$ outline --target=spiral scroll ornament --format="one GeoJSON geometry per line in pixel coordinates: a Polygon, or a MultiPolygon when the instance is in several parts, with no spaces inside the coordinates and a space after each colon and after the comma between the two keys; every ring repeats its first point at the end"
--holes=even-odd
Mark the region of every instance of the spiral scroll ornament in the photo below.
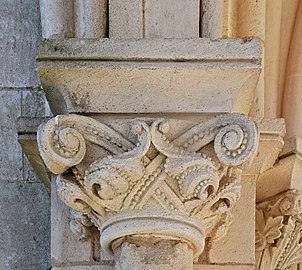
{"type": "Polygon", "coordinates": [[[86,142],[82,134],[76,129],[71,127],[65,126],[59,126],[58,123],[57,118],[53,118],[44,125],[39,127],[38,134],[38,144],[41,155],[46,165],[54,174],[58,174],[64,172],[69,168],[80,163],[83,159],[86,153],[86,142]]]}
{"type": "Polygon", "coordinates": [[[235,166],[241,165],[243,163],[256,152],[254,150],[257,143],[257,137],[254,136],[256,128],[253,122],[249,124],[251,125],[246,125],[246,127],[235,124],[226,126],[220,129],[215,138],[214,143],[214,148],[218,158],[220,162],[226,165],[235,166]]]}
{"type": "Polygon", "coordinates": [[[194,122],[176,120],[150,119],[121,120],[103,123],[87,117],[75,115],[58,116],[40,127],[38,137],[40,153],[47,167],[55,174],[62,174],[56,177],[57,191],[62,201],[78,212],[71,223],[71,228],[78,238],[83,239],[89,235],[88,227],[95,225],[100,230],[102,247],[110,253],[112,245],[116,240],[128,235],[144,235],[149,234],[166,239],[178,239],[192,244],[195,260],[202,253],[206,238],[219,238],[226,234],[232,219],[231,210],[240,197],[240,177],[242,167],[249,163],[256,151],[259,137],[257,128],[254,122],[242,114],[224,114],[204,121],[194,122]],[[169,229],[164,226],[168,221],[169,229]],[[184,129],[177,126],[185,125],[184,129]]]}

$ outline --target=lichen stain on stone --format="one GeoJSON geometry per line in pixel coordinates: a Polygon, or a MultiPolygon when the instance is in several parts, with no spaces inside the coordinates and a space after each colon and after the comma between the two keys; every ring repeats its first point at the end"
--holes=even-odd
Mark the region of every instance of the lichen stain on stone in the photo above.
{"type": "Polygon", "coordinates": [[[77,92],[73,92],[72,94],[71,92],[71,101],[74,106],[79,107],[82,109],[87,109],[89,108],[90,100],[90,94],[86,92],[86,93],[77,92]]]}

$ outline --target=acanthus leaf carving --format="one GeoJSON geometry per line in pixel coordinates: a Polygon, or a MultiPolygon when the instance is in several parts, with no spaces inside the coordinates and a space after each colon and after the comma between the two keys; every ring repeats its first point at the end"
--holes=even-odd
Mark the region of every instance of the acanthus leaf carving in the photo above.
{"type": "Polygon", "coordinates": [[[301,262],[302,258],[302,192],[297,190],[290,190],[257,205],[256,214],[256,252],[258,269],[268,270],[272,269],[280,270],[284,270],[291,266],[301,262]]]}
{"type": "Polygon", "coordinates": [[[93,224],[88,216],[80,212],[76,211],[72,208],[70,211],[70,228],[73,233],[77,238],[78,240],[83,241],[90,239],[94,231],[94,224],[93,224]]]}
{"type": "Polygon", "coordinates": [[[268,216],[267,221],[264,216],[263,210],[260,209],[256,211],[256,216],[257,221],[256,226],[256,251],[261,251],[265,249],[265,248],[268,244],[272,244],[274,243],[276,239],[280,238],[282,234],[281,229],[283,226],[283,216],[273,217],[269,217],[268,216]]]}
{"type": "Polygon", "coordinates": [[[62,173],[57,178],[58,193],[64,202],[72,208],[88,216],[101,232],[101,246],[110,253],[114,243],[125,236],[132,235],[152,234],[154,236],[176,239],[189,243],[196,260],[203,250],[205,239],[210,237],[213,241],[225,235],[232,219],[231,210],[240,197],[240,183],[241,169],[249,163],[256,152],[259,136],[256,124],[243,114],[224,114],[199,123],[186,122],[187,128],[175,137],[173,125],[183,123],[161,119],[140,119],[128,121],[128,129],[124,135],[107,124],[82,116],[75,115],[57,116],[40,128],[38,139],[41,156],[50,170],[57,174],[62,173]],[[168,230],[165,225],[168,221],[168,230]]]}

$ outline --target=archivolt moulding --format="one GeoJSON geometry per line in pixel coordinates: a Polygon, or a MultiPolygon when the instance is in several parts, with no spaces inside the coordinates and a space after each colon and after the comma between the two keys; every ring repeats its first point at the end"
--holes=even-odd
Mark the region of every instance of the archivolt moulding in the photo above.
{"type": "MultiPolygon", "coordinates": [[[[192,248],[195,260],[203,252],[206,237],[214,241],[225,235],[232,219],[231,209],[240,197],[240,181],[241,171],[252,159],[258,146],[259,134],[255,123],[241,113],[219,115],[209,120],[194,122],[158,119],[143,119],[110,121],[102,123],[91,118],[77,115],[63,115],[55,117],[39,128],[38,139],[40,153],[47,167],[55,174],[60,174],[56,179],[58,193],[62,200],[74,210],[88,217],[101,233],[100,241],[103,249],[110,253],[127,236],[149,236],[182,241],[186,243],[192,248]]],[[[74,231],[80,231],[76,225],[74,231]]],[[[73,225],[84,224],[78,222],[73,225]]]]}

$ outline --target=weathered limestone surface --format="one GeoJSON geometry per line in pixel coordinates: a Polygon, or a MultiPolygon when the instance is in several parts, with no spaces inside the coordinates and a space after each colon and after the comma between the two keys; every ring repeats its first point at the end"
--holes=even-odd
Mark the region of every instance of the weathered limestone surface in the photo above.
{"type": "MultiPolygon", "coordinates": [[[[255,197],[254,199],[255,179],[251,176],[242,176],[242,195],[240,200],[234,209],[234,221],[226,238],[217,245],[213,247],[210,257],[212,261],[217,260],[216,264],[221,261],[222,264],[221,254],[226,253],[227,261],[232,264],[236,263],[252,263],[254,256],[254,238],[253,233],[254,221],[251,217],[250,213],[254,211],[255,197]],[[244,238],[248,240],[249,236],[251,241],[240,241],[244,238]],[[233,242],[240,243],[237,245],[232,245],[233,242]],[[240,249],[235,248],[240,244],[240,249]],[[243,222],[246,226],[242,227],[243,222]]],[[[101,252],[101,257],[95,248],[96,242],[87,241],[92,245],[85,248],[93,253],[91,253],[94,258],[91,262],[87,261],[89,256],[81,258],[82,263],[79,258],[79,250],[69,249],[71,250],[63,250],[63,246],[67,248],[68,246],[78,244],[77,246],[85,246],[80,242],[76,242],[75,237],[71,234],[69,226],[69,213],[66,207],[59,201],[59,205],[56,203],[53,204],[53,215],[58,217],[53,222],[54,233],[57,230],[59,235],[67,235],[67,239],[60,237],[56,237],[53,241],[53,246],[54,254],[58,255],[57,250],[61,250],[66,261],[73,264],[90,263],[99,263],[103,264],[113,260],[112,256],[107,256],[105,252],[101,252]],[[62,216],[62,207],[65,208],[66,217],[62,216]],[[57,215],[56,211],[60,212],[57,215]]],[[[260,131],[260,141],[257,155],[254,160],[252,168],[249,169],[249,173],[254,174],[266,168],[270,168],[273,164],[279,153],[283,144],[282,137],[284,134],[284,122],[280,120],[262,119],[256,120],[260,131]],[[271,154],[267,155],[268,151],[271,154]]],[[[115,123],[114,128],[122,133],[125,127],[121,124],[120,120],[110,120],[115,123]]],[[[104,115],[97,118],[101,121],[107,121],[108,117],[104,115]]],[[[63,264],[63,260],[60,259],[56,265],[57,267],[63,264]]],[[[56,258],[53,255],[53,260],[56,258]]],[[[34,132],[36,128],[31,131],[34,132]]]]}
{"type": "Polygon", "coordinates": [[[17,140],[17,118],[22,116],[33,117],[48,115],[50,114],[48,106],[46,104],[44,93],[40,90],[13,91],[11,90],[8,91],[0,90],[0,116],[1,114],[0,123],[1,127],[0,134],[0,144],[1,148],[0,157],[0,180],[18,180],[22,179],[32,181],[33,179],[38,180],[33,172],[32,167],[29,165],[27,160],[24,156],[17,140]]]}
{"type": "Polygon", "coordinates": [[[86,262],[94,263],[93,256],[93,244],[92,239],[85,241],[79,241],[71,231],[69,223],[70,221],[70,208],[63,204],[61,200],[57,197],[57,191],[55,181],[52,182],[51,205],[51,237],[52,241],[51,250],[51,254],[53,266],[65,265],[69,263],[73,263],[74,264],[86,262]]]}
{"type": "Polygon", "coordinates": [[[1,216],[0,225],[1,229],[0,238],[0,268],[9,270],[18,269],[26,269],[30,270],[43,269],[50,267],[50,206],[49,198],[42,184],[40,184],[32,169],[22,151],[17,139],[17,132],[16,125],[17,117],[24,115],[36,115],[44,112],[45,99],[41,91],[11,91],[0,91],[0,155],[0,212],[1,216]]]}
{"type": "Polygon", "coordinates": [[[36,64],[35,60],[36,54],[36,41],[40,38],[41,34],[39,7],[39,0],[28,0],[20,2],[19,0],[2,0],[0,7],[0,53],[1,57],[0,66],[0,89],[38,87],[39,83],[36,73],[34,71],[36,64]]]}
{"type": "Polygon", "coordinates": [[[167,0],[163,1],[159,0],[145,0],[144,11],[144,24],[145,36],[143,37],[150,38],[195,38],[199,37],[199,26],[200,4],[200,0],[167,0]]]}
{"type": "MultiPolygon", "coordinates": [[[[102,248],[108,253],[114,252],[116,265],[116,269],[138,269],[161,266],[161,269],[193,269],[193,259],[196,263],[205,246],[205,239],[209,237],[214,242],[226,235],[232,220],[230,210],[240,197],[240,170],[231,170],[232,165],[245,169],[244,164],[255,155],[258,144],[258,132],[255,123],[242,114],[225,114],[201,122],[155,119],[118,120],[99,122],[91,118],[75,115],[58,116],[50,120],[39,128],[38,137],[39,149],[44,162],[53,173],[59,174],[71,167],[72,173],[56,177],[57,191],[61,199],[70,207],[88,217],[101,232],[100,240],[102,248]],[[157,239],[151,246],[145,236],[149,234],[157,239]],[[167,246],[171,247],[169,252],[165,251],[167,246]],[[108,157],[108,151],[114,155],[108,157]],[[171,246],[175,247],[175,256],[171,246]],[[212,140],[214,144],[208,145],[212,140]],[[141,254],[144,258],[139,260],[141,254]]],[[[254,193],[252,192],[255,182],[251,178],[252,190],[246,189],[251,183],[242,182],[245,190],[242,199],[245,203],[241,207],[252,211],[254,207],[254,193]]],[[[246,252],[253,258],[247,259],[241,254],[227,262],[246,263],[253,263],[254,241],[249,241],[242,253],[246,252]]],[[[66,253],[63,246],[71,240],[59,237],[53,247],[55,252],[59,251],[56,257],[66,253]]],[[[246,216],[242,219],[242,210],[239,210],[241,219],[247,226],[246,231],[254,230],[253,218],[246,216]]],[[[60,229],[56,226],[62,218],[57,206],[53,203],[55,209],[60,216],[53,221],[55,236],[60,235],[60,229]]],[[[237,234],[228,239],[233,242],[241,236],[237,234]]],[[[90,260],[86,254],[82,260],[90,260]]]]}
{"type": "Polygon", "coordinates": [[[203,0],[205,1],[201,1],[202,5],[202,11],[201,24],[200,35],[205,38],[217,39],[223,37],[223,22],[224,24],[223,15],[224,14],[223,9],[224,1],[222,0],[203,0]]]}
{"type": "Polygon", "coordinates": [[[128,239],[120,246],[114,250],[115,258],[115,270],[123,270],[127,269],[138,270],[142,269],[149,270],[173,270],[177,269],[182,270],[193,270],[192,260],[193,262],[193,253],[187,244],[176,241],[163,241],[145,238],[139,239],[128,239]]]}
{"type": "Polygon", "coordinates": [[[255,270],[254,266],[252,265],[248,266],[250,265],[194,265],[193,270],[255,270]]]}
{"type": "Polygon", "coordinates": [[[19,144],[18,143],[16,134],[17,130],[16,122],[18,117],[25,116],[30,116],[32,117],[48,115],[50,114],[49,109],[45,102],[45,97],[43,91],[32,91],[28,90],[24,91],[2,91],[0,93],[0,112],[1,116],[0,121],[1,126],[0,137],[1,152],[0,153],[0,179],[7,180],[18,180],[22,179],[31,181],[34,179],[38,181],[33,171],[26,158],[23,158],[23,154],[19,144]]]}
{"type": "Polygon", "coordinates": [[[143,0],[109,0],[109,38],[143,38],[143,0]]]}
{"type": "Polygon", "coordinates": [[[233,210],[234,220],[230,226],[229,231],[226,237],[213,246],[209,252],[209,262],[218,264],[229,263],[234,264],[238,263],[247,264],[253,264],[255,260],[254,250],[255,246],[254,240],[255,238],[254,230],[255,232],[255,198],[256,176],[242,176],[242,183],[241,196],[237,204],[235,205],[233,210]]]}
{"type": "Polygon", "coordinates": [[[50,247],[49,243],[50,239],[50,224],[49,220],[50,212],[50,206],[47,194],[42,184],[38,183],[27,183],[21,180],[13,182],[8,180],[4,182],[1,178],[0,189],[0,242],[0,269],[11,270],[15,270],[24,269],[28,270],[47,269],[50,267],[50,247]]]}
{"type": "Polygon", "coordinates": [[[278,162],[270,169],[261,174],[257,182],[257,201],[261,201],[272,196],[276,195],[289,189],[294,189],[301,190],[302,188],[301,178],[302,168],[301,156],[302,152],[302,139],[294,137],[285,141],[284,148],[280,154],[278,162]]]}
{"type": "MultiPolygon", "coordinates": [[[[214,264],[216,265],[202,264],[194,265],[193,266],[193,270],[255,270],[255,267],[252,265],[222,265],[214,264]]],[[[113,265],[110,265],[99,264],[95,265],[79,265],[60,267],[54,267],[51,269],[56,270],[113,270],[115,269],[113,265]]],[[[298,270],[297,267],[293,267],[289,269],[292,270],[298,270]]],[[[157,268],[155,269],[159,269],[161,268],[157,268]]]]}
{"type": "Polygon", "coordinates": [[[260,143],[257,156],[253,165],[249,172],[256,175],[261,174],[266,171],[273,167],[284,145],[284,137],[286,130],[285,123],[284,119],[269,119],[261,118],[257,120],[258,126],[261,131],[260,143]]]}
{"type": "Polygon", "coordinates": [[[179,0],[167,0],[163,1],[153,0],[109,0],[109,38],[195,38],[199,37],[199,31],[200,1],[196,0],[189,0],[185,1],[179,0]]]}
{"type": "Polygon", "coordinates": [[[107,0],[76,0],[74,5],[75,11],[75,38],[100,38],[106,37],[107,33],[107,0]]]}
{"type": "MultiPolygon", "coordinates": [[[[250,169],[242,177],[242,183],[241,198],[235,206],[233,211],[234,221],[230,227],[229,232],[225,238],[220,241],[218,245],[213,247],[209,252],[208,258],[213,263],[221,263],[228,262],[232,264],[240,263],[247,264],[253,264],[255,259],[254,250],[254,233],[252,232],[255,225],[254,216],[255,218],[256,187],[260,182],[256,181],[258,174],[272,168],[281,151],[284,144],[283,139],[285,132],[285,127],[283,119],[258,119],[257,122],[260,133],[260,138],[258,151],[250,169]],[[240,245],[240,249],[236,248],[240,245]]],[[[274,181],[276,179],[272,177],[271,188],[273,190],[277,186],[274,181]]]]}
{"type": "Polygon", "coordinates": [[[53,267],[52,270],[114,270],[114,267],[110,265],[103,265],[97,264],[99,265],[77,265],[73,266],[57,267],[53,267]]]}
{"type": "Polygon", "coordinates": [[[113,60],[118,60],[142,62],[147,62],[151,60],[159,61],[176,62],[183,61],[187,62],[194,61],[206,62],[223,61],[231,61],[236,62],[241,61],[245,62],[258,63],[261,61],[261,42],[257,39],[239,40],[241,39],[224,39],[212,40],[208,38],[200,39],[161,39],[122,39],[118,40],[112,39],[88,40],[66,39],[56,40],[44,39],[39,42],[38,53],[37,57],[40,61],[63,60],[74,60],[83,61],[88,60],[92,61],[113,60]]]}
{"type": "Polygon", "coordinates": [[[21,116],[21,92],[17,91],[0,91],[0,127],[1,125],[0,134],[0,149],[1,147],[0,156],[0,180],[6,180],[15,181],[23,178],[23,174],[22,153],[20,146],[18,145],[17,138],[15,123],[17,117],[21,116]]]}
{"type": "MultiPolygon", "coordinates": [[[[133,1],[109,0],[40,0],[44,38],[90,38],[110,36],[114,41],[61,41],[48,44],[39,59],[42,81],[55,113],[79,112],[88,113],[163,113],[175,117],[174,113],[193,113],[198,120],[200,113],[232,112],[238,111],[255,116],[285,117],[289,128],[288,137],[301,135],[300,117],[301,113],[301,59],[300,48],[302,18],[301,14],[302,2],[298,0],[287,1],[279,0],[234,0],[174,1],[142,0],[133,1]],[[201,35],[212,38],[258,36],[264,41],[265,53],[262,64],[264,68],[256,90],[256,97],[253,101],[260,65],[260,46],[255,50],[251,49],[253,42],[215,41],[217,46],[195,43],[191,40],[115,41],[120,38],[162,37],[191,38],[201,35]]],[[[39,85],[34,69],[35,40],[40,36],[40,30],[37,0],[31,1],[4,0],[0,8],[0,52],[4,60],[0,64],[0,140],[0,147],[4,150],[0,154],[0,212],[5,211],[0,227],[4,228],[3,241],[0,234],[0,268],[4,265],[6,269],[45,269],[50,265],[45,250],[49,249],[47,237],[42,228],[49,225],[49,215],[45,211],[49,199],[42,200],[43,191],[20,148],[14,135],[16,128],[14,122],[18,116],[38,117],[48,115],[43,95],[37,89],[39,85]],[[23,231],[12,234],[6,222],[17,224],[23,231]],[[15,236],[26,232],[31,239],[23,238],[19,246],[15,236]],[[38,229],[31,230],[35,222],[38,229]]],[[[196,265],[193,269],[252,269],[254,260],[253,245],[254,232],[253,213],[255,180],[253,175],[264,172],[257,181],[257,199],[262,202],[256,212],[263,215],[256,232],[265,240],[262,269],[285,269],[297,270],[302,267],[297,265],[280,264],[289,248],[301,248],[301,193],[294,202],[299,210],[288,214],[292,201],[287,198],[281,203],[263,201],[269,196],[276,196],[290,188],[301,189],[301,142],[297,137],[287,143],[274,167],[271,166],[281,150],[283,133],[281,125],[262,134],[254,165],[242,179],[241,200],[232,208],[235,219],[226,238],[210,250],[207,258],[212,265],[196,265]],[[233,244],[243,239],[247,240],[238,251],[233,244]],[[275,257],[271,260],[271,246],[275,257]],[[241,232],[246,234],[240,239],[241,232]]],[[[69,210],[53,196],[53,224],[55,239],[53,250],[54,269],[64,270],[113,269],[105,260],[111,258],[99,253],[99,244],[88,234],[92,223],[87,222],[88,217],[78,213],[69,214],[69,210]],[[75,236],[88,239],[85,243],[76,241],[75,236]],[[72,227],[75,237],[68,229],[69,221],[74,222],[72,227]],[[69,250],[70,246],[77,246],[81,251],[69,250]]],[[[73,131],[60,134],[63,155],[71,156],[77,144],[73,131]],[[72,143],[65,147],[66,140],[72,143]]],[[[103,189],[99,189],[98,182],[92,188],[96,196],[111,196],[114,192],[100,179],[103,189]]],[[[167,198],[157,189],[156,202],[150,208],[167,203],[167,198]]],[[[142,252],[152,257],[152,248],[135,246],[135,254],[142,252]]],[[[73,171],[75,177],[80,177],[91,158],[82,166],[73,171]]],[[[143,157],[144,165],[154,158],[153,148],[143,157]]],[[[130,244],[117,247],[117,254],[128,253],[130,244]]],[[[131,264],[129,256],[123,260],[116,254],[117,264],[131,264]]],[[[232,142],[233,132],[224,138],[231,148],[236,148],[232,142]]],[[[135,148],[136,138],[126,132],[131,146],[135,148]]],[[[171,179],[176,175],[170,175],[170,188],[176,189],[171,179]]],[[[107,210],[114,207],[105,198],[107,210]]],[[[94,140],[88,147],[88,154],[95,145],[94,140]]],[[[98,173],[93,170],[88,172],[87,180],[93,174],[98,173]]],[[[300,257],[294,257],[294,263],[301,262],[300,257]]],[[[112,125],[123,134],[123,128],[112,125]]],[[[120,190],[126,187],[115,185],[115,189],[120,190]]],[[[98,159],[109,153],[103,151],[98,159]]],[[[233,150],[225,153],[237,155],[233,150]]],[[[187,262],[184,258],[177,266],[187,262]]],[[[227,199],[220,204],[228,205],[227,199]]],[[[92,205],[99,211],[98,205],[92,205]]]]}
{"type": "Polygon", "coordinates": [[[42,27],[42,34],[43,38],[55,39],[60,38],[99,38],[107,36],[107,1],[103,0],[40,0],[41,19],[42,27]]]}
{"type": "Polygon", "coordinates": [[[38,69],[42,84],[54,113],[59,114],[76,112],[95,113],[159,113],[168,112],[173,113],[192,112],[196,113],[205,112],[239,112],[248,113],[254,97],[254,90],[260,71],[261,45],[258,40],[243,41],[234,39],[213,41],[209,39],[185,39],[181,41],[177,39],[157,40],[141,39],[143,40],[105,40],[100,43],[87,41],[45,41],[41,43],[38,58],[40,62],[38,69]],[[171,103],[171,96],[175,101],[171,103]]]}
{"type": "Polygon", "coordinates": [[[40,0],[41,21],[42,27],[42,36],[45,38],[69,38],[74,37],[75,30],[74,17],[74,0],[40,0]]]}
{"type": "Polygon", "coordinates": [[[39,0],[3,0],[0,5],[0,117],[0,240],[0,269],[11,270],[28,270],[47,269],[51,266],[50,259],[50,201],[43,185],[39,182],[21,149],[18,143],[16,121],[19,116],[45,116],[45,98],[43,93],[39,88],[39,83],[35,70],[36,42],[41,36],[39,5],[39,0]]]}
{"type": "MultiPolygon", "coordinates": [[[[223,9],[219,11],[224,14],[214,13],[214,18],[210,18],[214,21],[214,25],[218,25],[215,19],[219,20],[219,16],[223,16],[223,32],[222,36],[226,38],[235,38],[233,37],[241,38],[258,37],[264,42],[263,46],[265,51],[267,38],[265,34],[267,30],[268,35],[276,33],[270,28],[265,29],[267,24],[271,23],[277,28],[281,23],[277,21],[273,21],[267,22],[267,17],[272,17],[269,15],[278,15],[282,8],[278,4],[282,1],[250,0],[240,1],[242,0],[233,0],[231,1],[223,1],[223,9]],[[266,3],[270,6],[266,8],[266,3]],[[266,12],[266,10],[270,10],[272,12],[266,12]]],[[[275,70],[272,66],[271,63],[277,60],[275,52],[277,47],[275,40],[271,39],[273,46],[269,46],[267,51],[263,52],[263,67],[258,84],[255,90],[255,97],[252,114],[256,116],[274,117],[278,117],[277,115],[269,114],[265,112],[270,106],[276,106],[273,105],[275,101],[272,89],[276,82],[275,77],[266,77],[267,73],[275,75],[275,70]],[[266,86],[268,90],[266,92],[266,86]]],[[[217,11],[216,6],[213,8],[212,3],[215,2],[222,3],[218,0],[209,0],[203,2],[208,4],[213,11],[217,11]]],[[[216,31],[217,27],[212,30],[216,31]]]]}

